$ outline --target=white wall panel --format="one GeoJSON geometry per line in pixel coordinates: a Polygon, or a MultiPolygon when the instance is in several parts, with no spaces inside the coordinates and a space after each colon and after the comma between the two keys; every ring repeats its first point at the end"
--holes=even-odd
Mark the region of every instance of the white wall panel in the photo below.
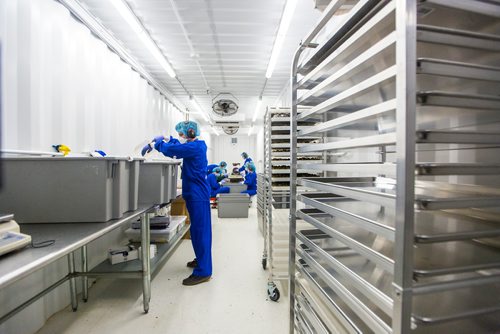
{"type": "MultiPolygon", "coordinates": [[[[52,151],[51,145],[64,143],[77,153],[100,149],[112,155],[138,155],[141,148],[148,140],[159,134],[175,134],[174,125],[185,117],[116,55],[90,33],[88,29],[71,17],[68,11],[54,0],[0,0],[0,38],[3,48],[2,71],[3,119],[1,132],[3,148],[52,151]]],[[[0,333],[28,334],[36,332],[51,315],[69,304],[68,288],[65,284],[0,326],[0,333]]],[[[62,259],[44,269],[0,291],[0,303],[3,312],[14,307],[67,273],[67,259],[62,259]]],[[[107,249],[124,241],[122,231],[116,231],[89,246],[90,263],[95,265],[104,259],[107,249]]],[[[205,139],[211,148],[210,135],[205,134],[205,139]]]]}
{"type": "Polygon", "coordinates": [[[2,17],[3,31],[2,37],[6,54],[3,77],[5,84],[5,120],[2,133],[4,137],[4,147],[14,149],[49,150],[52,144],[64,143],[77,153],[100,149],[112,155],[137,155],[139,143],[160,133],[171,133],[176,122],[183,119],[183,115],[172,107],[162,96],[134,72],[81,24],[75,21],[64,7],[52,0],[10,0],[3,3],[2,17]]]}
{"type": "Polygon", "coordinates": [[[250,136],[245,135],[241,136],[231,136],[222,134],[219,136],[214,137],[213,145],[214,149],[214,154],[213,158],[209,163],[218,163],[221,161],[225,161],[228,163],[228,167],[231,167],[233,162],[243,163],[243,159],[241,157],[241,152],[247,152],[252,159],[255,159],[256,153],[255,136],[250,136]],[[237,144],[231,144],[231,138],[237,138],[237,144]]]}
{"type": "Polygon", "coordinates": [[[256,149],[256,159],[255,157],[257,169],[259,173],[264,173],[264,161],[265,155],[264,144],[265,134],[264,127],[261,127],[255,137],[256,149]]]}

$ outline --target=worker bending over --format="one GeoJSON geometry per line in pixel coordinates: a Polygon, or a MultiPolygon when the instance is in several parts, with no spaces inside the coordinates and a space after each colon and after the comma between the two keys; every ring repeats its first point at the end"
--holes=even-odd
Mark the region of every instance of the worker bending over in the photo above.
{"type": "Polygon", "coordinates": [[[208,185],[209,183],[211,193],[210,197],[213,198],[217,197],[217,194],[225,193],[229,193],[230,192],[230,188],[226,186],[221,186],[221,185],[218,180],[222,177],[222,172],[221,168],[217,167],[215,168],[214,168],[212,173],[208,175],[207,179],[208,185]]]}
{"type": "Polygon", "coordinates": [[[257,177],[255,164],[252,162],[248,162],[245,167],[246,167],[246,171],[244,183],[245,184],[247,185],[247,190],[246,190],[240,193],[245,193],[251,195],[249,196],[253,196],[256,195],[257,191],[257,177]]]}
{"type": "MultiPolygon", "coordinates": [[[[207,164],[207,147],[204,141],[196,138],[201,134],[197,123],[190,121],[178,123],[175,128],[180,138],[179,140],[171,137],[166,143],[164,136],[158,136],[154,138],[154,148],[166,156],[179,158],[183,159],[182,180],[182,195],[185,201],[190,218],[190,229],[192,244],[196,258],[192,261],[188,262],[187,266],[194,269],[192,275],[183,280],[183,285],[189,286],[199,284],[208,281],[212,274],[212,259],[211,255],[212,233],[211,224],[210,191],[206,178],[207,164]]],[[[151,151],[152,143],[143,148],[143,155],[151,151]]]]}
{"type": "Polygon", "coordinates": [[[211,164],[207,166],[207,176],[211,174],[212,174],[213,170],[218,167],[221,169],[221,175],[218,180],[219,181],[220,181],[226,177],[227,177],[227,169],[226,171],[227,164],[225,161],[221,161],[219,165],[215,164],[211,164]]]}

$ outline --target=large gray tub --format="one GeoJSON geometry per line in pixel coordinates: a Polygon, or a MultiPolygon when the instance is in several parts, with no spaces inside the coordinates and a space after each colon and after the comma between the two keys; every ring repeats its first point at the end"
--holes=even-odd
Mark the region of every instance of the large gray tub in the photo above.
{"type": "Polygon", "coordinates": [[[226,183],[222,186],[226,186],[230,188],[230,193],[240,193],[243,191],[247,190],[247,185],[243,184],[235,183],[237,184],[226,183]]]}
{"type": "Polygon", "coordinates": [[[2,159],[4,175],[4,185],[0,193],[0,212],[14,212],[17,222],[24,223],[104,222],[114,218],[120,218],[124,212],[137,209],[137,184],[139,169],[139,161],[130,162],[125,158],[106,157],[102,158],[86,157],[8,157],[2,159]]]}
{"type": "Polygon", "coordinates": [[[248,212],[249,210],[250,198],[248,194],[244,194],[236,193],[232,194],[231,193],[227,194],[218,194],[217,198],[218,218],[248,218],[249,213],[248,212]]]}
{"type": "Polygon", "coordinates": [[[177,197],[177,189],[178,167],[181,162],[173,161],[154,161],[145,161],[141,164],[139,182],[139,203],[148,205],[169,203],[169,202],[177,197]]]}

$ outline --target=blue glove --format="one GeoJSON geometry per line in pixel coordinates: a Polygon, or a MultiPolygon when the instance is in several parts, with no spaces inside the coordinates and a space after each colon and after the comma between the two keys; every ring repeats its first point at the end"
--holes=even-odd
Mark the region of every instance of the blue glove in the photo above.
{"type": "Polygon", "coordinates": [[[156,136],[153,140],[153,142],[157,143],[162,141],[166,138],[164,136],[160,135],[161,136],[156,136]]]}
{"type": "Polygon", "coordinates": [[[141,151],[141,155],[144,156],[148,153],[150,153],[152,150],[153,149],[149,143],[147,145],[143,147],[141,151]]]}

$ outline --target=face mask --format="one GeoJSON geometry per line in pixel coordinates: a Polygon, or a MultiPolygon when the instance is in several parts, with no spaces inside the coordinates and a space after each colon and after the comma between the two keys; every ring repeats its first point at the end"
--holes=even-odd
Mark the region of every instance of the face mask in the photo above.
{"type": "Polygon", "coordinates": [[[187,142],[187,139],[183,137],[180,137],[179,140],[180,143],[183,144],[187,142]]]}

